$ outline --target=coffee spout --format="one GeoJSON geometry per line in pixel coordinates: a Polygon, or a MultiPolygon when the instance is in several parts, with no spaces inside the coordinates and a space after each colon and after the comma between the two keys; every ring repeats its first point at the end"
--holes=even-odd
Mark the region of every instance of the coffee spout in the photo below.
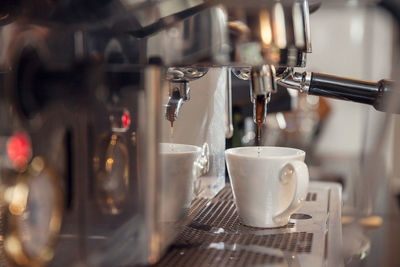
{"type": "Polygon", "coordinates": [[[165,106],[165,117],[171,124],[172,128],[174,123],[177,120],[182,104],[190,100],[190,89],[189,82],[198,79],[202,77],[207,73],[208,69],[206,68],[184,67],[186,68],[181,68],[169,68],[167,72],[167,77],[166,77],[169,82],[169,98],[168,102],[165,106]]]}
{"type": "Polygon", "coordinates": [[[165,118],[171,123],[171,127],[173,127],[173,123],[177,120],[180,110],[184,102],[188,101],[190,98],[189,94],[190,90],[189,83],[187,82],[170,82],[169,98],[168,102],[165,106],[165,118]]]}
{"type": "Polygon", "coordinates": [[[275,74],[275,70],[274,66],[270,65],[263,65],[259,67],[253,67],[250,72],[251,86],[251,100],[254,106],[253,111],[253,116],[254,122],[260,125],[266,121],[267,110],[267,106],[266,106],[269,101],[271,92],[276,92],[275,74]]]}

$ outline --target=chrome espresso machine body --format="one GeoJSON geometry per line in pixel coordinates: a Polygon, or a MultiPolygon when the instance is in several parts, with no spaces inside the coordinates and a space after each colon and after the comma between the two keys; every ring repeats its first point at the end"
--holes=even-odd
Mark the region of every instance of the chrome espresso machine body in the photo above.
{"type": "Polygon", "coordinates": [[[254,106],[254,122],[264,124],[268,102],[274,99],[272,93],[302,84],[301,78],[288,82],[295,75],[291,68],[305,66],[307,53],[311,52],[309,13],[317,9],[321,1],[251,1],[177,0],[151,1],[106,0],[100,1],[24,1],[7,1],[0,8],[0,117],[2,221],[2,265],[21,266],[67,266],[72,265],[105,266],[124,266],[156,263],[188,220],[188,210],[192,194],[206,198],[214,197],[225,185],[225,167],[224,160],[225,138],[232,135],[231,94],[231,71],[240,79],[249,81],[250,99],[254,106]],[[163,147],[172,143],[196,146],[194,158],[172,158],[163,147]],[[182,181],[177,178],[183,170],[188,171],[188,179],[182,181]]]}
{"type": "MultiPolygon", "coordinates": [[[[47,263],[53,266],[65,266],[81,264],[99,266],[143,264],[155,262],[173,239],[177,227],[185,218],[184,199],[174,205],[175,194],[187,195],[192,191],[189,183],[183,184],[163,175],[158,145],[161,140],[161,122],[166,121],[161,101],[163,89],[162,85],[167,73],[163,66],[189,65],[219,54],[224,40],[225,21],[217,8],[205,8],[204,1],[163,1],[157,4],[146,1],[105,1],[101,2],[81,1],[66,1],[58,3],[20,1],[7,3],[2,14],[4,25],[1,29],[2,114],[1,129],[3,154],[1,162],[2,192],[2,215],[4,240],[1,260],[5,266],[40,266],[47,263]],[[169,24],[174,24],[178,37],[184,46],[169,50],[170,55],[157,48],[150,50],[148,36],[161,34],[169,24]],[[203,42],[192,39],[191,26],[203,25],[203,21],[209,25],[198,30],[203,42]],[[161,206],[176,217],[165,219],[161,213],[161,206]]],[[[205,163],[199,163],[198,172],[203,174],[208,162],[206,157],[205,163]]],[[[211,155],[216,152],[211,141],[209,145],[211,155]]],[[[206,110],[214,105],[206,105],[202,108],[206,110]]],[[[224,134],[219,138],[224,144],[224,134]]],[[[223,147],[217,150],[223,154],[223,147]]]]}

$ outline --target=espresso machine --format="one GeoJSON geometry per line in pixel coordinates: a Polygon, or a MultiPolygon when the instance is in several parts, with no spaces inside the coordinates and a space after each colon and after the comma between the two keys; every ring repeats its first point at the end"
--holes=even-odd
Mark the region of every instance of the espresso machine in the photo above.
{"type": "Polygon", "coordinates": [[[262,125],[275,94],[292,89],[311,94],[335,97],[375,105],[378,109],[387,107],[380,98],[393,86],[391,81],[370,83],[314,73],[298,73],[293,68],[305,68],[308,53],[312,52],[309,15],[321,6],[321,1],[260,1],[174,0],[152,1],[105,0],[25,1],[7,1],[0,6],[0,123],[1,149],[0,168],[2,204],[1,226],[2,242],[1,264],[5,266],[129,266],[155,264],[166,265],[188,265],[193,258],[202,263],[195,255],[201,252],[203,261],[218,265],[233,259],[235,264],[245,264],[257,259],[254,264],[313,264],[335,266],[341,265],[340,185],[318,183],[312,184],[304,207],[285,228],[272,230],[246,229],[238,224],[230,190],[225,185],[225,137],[230,138],[233,132],[231,107],[232,76],[248,82],[255,124],[262,125]],[[171,158],[169,144],[185,144],[195,147],[193,157],[171,158]],[[184,170],[188,171],[185,180],[177,179],[184,170]],[[261,240],[267,244],[265,249],[258,246],[261,240]]]}

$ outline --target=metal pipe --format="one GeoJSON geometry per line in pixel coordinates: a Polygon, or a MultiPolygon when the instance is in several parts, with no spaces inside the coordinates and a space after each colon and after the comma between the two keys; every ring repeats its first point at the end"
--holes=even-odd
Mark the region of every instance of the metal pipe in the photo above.
{"type": "Polygon", "coordinates": [[[226,80],[227,78],[226,85],[226,106],[225,104],[226,112],[226,122],[225,137],[229,139],[233,136],[233,126],[232,107],[232,83],[231,68],[226,68],[227,75],[226,80]]]}
{"type": "Polygon", "coordinates": [[[161,72],[160,67],[154,66],[145,67],[144,74],[145,102],[140,107],[143,120],[139,126],[142,126],[140,134],[144,138],[143,147],[139,148],[143,156],[143,166],[140,179],[144,184],[145,191],[144,198],[145,203],[144,208],[144,215],[147,228],[148,251],[147,260],[150,264],[155,263],[161,255],[160,238],[159,213],[159,205],[160,201],[158,191],[158,187],[160,183],[159,179],[158,166],[159,162],[157,161],[158,155],[158,130],[159,124],[158,117],[160,106],[159,93],[161,89],[161,72]]]}

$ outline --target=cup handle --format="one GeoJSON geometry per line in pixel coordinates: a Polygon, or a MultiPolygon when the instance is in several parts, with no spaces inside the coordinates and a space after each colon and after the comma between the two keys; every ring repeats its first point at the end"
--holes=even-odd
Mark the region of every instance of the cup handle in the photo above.
{"type": "Polygon", "coordinates": [[[288,207],[284,211],[279,214],[275,215],[274,219],[273,219],[276,224],[280,224],[285,223],[288,221],[290,215],[299,208],[300,205],[307,195],[309,179],[309,174],[307,166],[304,162],[300,161],[292,161],[284,166],[281,171],[280,178],[281,183],[286,184],[290,183],[294,179],[295,187],[295,192],[292,200],[288,207]]]}
{"type": "Polygon", "coordinates": [[[196,197],[197,196],[201,193],[201,180],[197,178],[203,175],[207,174],[209,171],[210,164],[209,155],[209,148],[208,143],[204,143],[202,148],[202,152],[198,159],[194,162],[193,169],[193,179],[194,177],[193,186],[193,191],[196,197]]]}
{"type": "Polygon", "coordinates": [[[204,143],[202,147],[202,151],[200,156],[198,157],[194,163],[193,170],[193,177],[196,178],[197,178],[208,173],[210,165],[209,154],[209,147],[207,143],[204,143]]]}

